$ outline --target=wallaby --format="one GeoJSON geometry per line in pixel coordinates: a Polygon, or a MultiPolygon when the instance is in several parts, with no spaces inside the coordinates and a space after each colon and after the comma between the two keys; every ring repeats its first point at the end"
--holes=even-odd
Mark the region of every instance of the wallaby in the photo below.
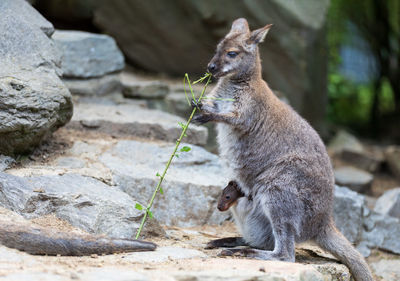
{"type": "Polygon", "coordinates": [[[243,237],[216,240],[209,243],[207,247],[224,246],[233,246],[247,244],[259,249],[231,249],[220,252],[224,255],[239,255],[267,260],[295,261],[295,243],[313,239],[323,248],[329,251],[349,267],[356,281],[372,281],[373,277],[365,260],[336,228],[333,218],[333,202],[334,180],[332,167],[324,145],[316,131],[289,106],[282,102],[276,97],[262,78],[258,44],[263,41],[271,25],[250,32],[247,21],[243,19],[238,19],[233,22],[231,30],[218,45],[215,55],[208,65],[208,70],[220,81],[210,93],[205,103],[196,105],[202,110],[193,120],[199,123],[217,122],[218,139],[220,154],[233,178],[238,184],[244,196],[238,199],[238,203],[232,207],[235,221],[243,237]],[[234,103],[226,99],[235,99],[234,103]]]}
{"type": "Polygon", "coordinates": [[[143,251],[154,251],[156,248],[156,244],[139,240],[131,239],[116,239],[97,235],[80,235],[57,231],[37,226],[33,227],[29,225],[6,222],[1,222],[0,231],[0,244],[10,248],[17,249],[35,255],[50,255],[73,256],[83,256],[95,254],[108,254],[124,252],[143,251]]]}
{"type": "Polygon", "coordinates": [[[244,196],[240,189],[235,181],[230,181],[226,187],[223,190],[217,205],[218,210],[222,212],[227,211],[232,205],[236,204],[239,198],[244,196]]]}

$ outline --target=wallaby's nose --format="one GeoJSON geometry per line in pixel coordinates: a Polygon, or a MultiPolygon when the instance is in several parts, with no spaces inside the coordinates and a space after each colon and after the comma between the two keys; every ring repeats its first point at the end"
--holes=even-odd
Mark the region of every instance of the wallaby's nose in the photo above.
{"type": "Polygon", "coordinates": [[[216,70],[217,68],[215,63],[210,63],[208,66],[208,71],[213,74],[216,70]]]}

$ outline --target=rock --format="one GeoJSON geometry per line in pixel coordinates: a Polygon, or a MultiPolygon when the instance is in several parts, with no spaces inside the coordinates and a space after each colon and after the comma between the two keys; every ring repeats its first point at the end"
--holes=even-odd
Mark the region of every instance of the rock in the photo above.
{"type": "Polygon", "coordinates": [[[345,148],[344,148],[341,154],[341,158],[345,161],[351,165],[363,170],[365,170],[371,172],[377,172],[381,166],[383,162],[383,156],[371,153],[367,151],[360,152],[356,151],[349,150],[345,148]]]}
{"type": "Polygon", "coordinates": [[[86,162],[78,158],[72,157],[61,157],[56,160],[56,165],[60,167],[63,167],[73,169],[79,169],[84,167],[86,162]]]}
{"type": "Polygon", "coordinates": [[[67,123],[70,119],[72,115],[72,105],[71,96],[68,90],[54,73],[34,70],[29,71],[20,69],[0,77],[0,103],[2,108],[0,112],[0,137],[2,140],[0,143],[0,153],[7,155],[19,154],[29,152],[40,143],[42,139],[48,135],[53,131],[67,123]]]}
{"type": "MultiPolygon", "coordinates": [[[[36,70],[38,68],[49,71],[55,71],[61,75],[60,65],[61,59],[61,53],[56,47],[53,41],[48,37],[53,31],[52,25],[42,17],[39,13],[34,10],[30,4],[23,0],[2,0],[0,3],[0,9],[2,13],[0,20],[0,33],[3,39],[0,42],[0,77],[4,76],[9,73],[14,73],[10,69],[36,70]]],[[[48,81],[49,85],[52,82],[48,81]]]]}
{"type": "Polygon", "coordinates": [[[340,130],[330,142],[328,145],[328,151],[330,151],[334,153],[340,153],[345,150],[349,152],[360,153],[361,155],[364,151],[363,145],[361,143],[357,138],[346,131],[342,130],[340,130]]]}
{"type": "MultiPolygon", "coordinates": [[[[148,139],[153,139],[162,140],[170,142],[175,142],[181,134],[182,128],[177,124],[185,121],[179,117],[161,111],[144,109],[137,106],[124,104],[111,106],[96,104],[77,104],[75,107],[75,113],[70,124],[67,126],[70,128],[82,129],[82,122],[89,122],[98,121],[96,130],[115,136],[135,136],[148,139]]],[[[190,143],[204,145],[207,140],[207,129],[202,126],[198,126],[190,124],[185,141],[190,143]]]]}
{"type": "Polygon", "coordinates": [[[13,158],[3,155],[0,154],[0,172],[4,171],[5,170],[10,167],[14,162],[15,164],[15,160],[13,158]]]}
{"type": "Polygon", "coordinates": [[[335,191],[334,212],[334,216],[337,227],[348,240],[353,243],[357,242],[359,237],[362,230],[364,205],[364,197],[361,195],[345,187],[335,186],[335,191]]]}
{"type": "Polygon", "coordinates": [[[400,239],[398,235],[392,235],[395,233],[400,233],[400,220],[396,218],[379,214],[375,212],[370,212],[372,213],[364,218],[364,229],[362,233],[361,239],[365,241],[369,248],[377,248],[397,254],[400,254],[400,239]]]}
{"type": "Polygon", "coordinates": [[[161,81],[155,80],[142,80],[138,79],[133,75],[128,74],[130,73],[124,73],[120,76],[122,77],[123,93],[125,97],[130,98],[156,99],[163,99],[167,95],[169,91],[169,87],[167,83],[161,81]]]}
{"type": "Polygon", "coordinates": [[[168,94],[165,99],[166,109],[167,111],[185,118],[191,114],[192,110],[191,106],[189,106],[189,105],[184,94],[185,93],[178,92],[175,92],[168,94]]]}
{"type": "Polygon", "coordinates": [[[101,234],[117,238],[132,238],[135,234],[143,214],[135,208],[136,201],[115,187],[111,187],[95,179],[75,174],[67,174],[60,176],[35,176],[23,178],[3,173],[0,173],[0,205],[6,208],[13,210],[27,218],[34,218],[53,213],[58,217],[68,222],[74,226],[82,229],[90,233],[101,234]]]}
{"type": "Polygon", "coordinates": [[[345,166],[334,170],[335,180],[338,185],[346,186],[355,191],[363,193],[367,193],[370,189],[373,179],[373,175],[365,171],[355,168],[356,167],[345,166]]]}
{"type": "Polygon", "coordinates": [[[395,188],[385,192],[377,201],[375,205],[374,211],[375,211],[381,214],[390,216],[395,217],[400,219],[400,188],[395,188]]]}
{"type": "Polygon", "coordinates": [[[171,260],[185,259],[196,258],[204,258],[207,256],[203,252],[193,249],[188,249],[177,247],[157,247],[156,251],[150,252],[142,252],[130,253],[125,256],[125,258],[128,262],[137,263],[148,263],[165,262],[171,260]]]}
{"type": "Polygon", "coordinates": [[[116,2],[108,1],[98,4],[95,10],[95,24],[108,34],[115,38],[129,61],[142,68],[155,72],[182,76],[187,73],[199,75],[204,73],[219,40],[229,31],[232,21],[243,16],[242,11],[246,11],[245,15],[252,29],[259,28],[269,23],[275,23],[264,44],[260,47],[264,76],[274,89],[287,93],[291,104],[315,125],[323,118],[326,101],[326,52],[323,52],[325,43],[325,15],[329,5],[329,0],[297,1],[269,0],[256,2],[252,1],[234,1],[224,0],[217,5],[211,0],[199,2],[195,0],[169,3],[150,1],[137,5],[133,2],[126,0],[116,2]],[[160,12],[155,13],[154,8],[156,4],[160,12]]]}
{"type": "MultiPolygon", "coordinates": [[[[167,225],[182,226],[192,226],[204,224],[208,222],[213,212],[217,212],[216,202],[221,190],[226,184],[228,179],[222,174],[222,168],[219,162],[218,157],[197,146],[182,144],[191,147],[191,152],[179,152],[179,158],[174,159],[163,182],[162,187],[164,194],[159,194],[154,203],[153,213],[158,220],[167,225]]],[[[151,196],[158,181],[157,173],[162,174],[166,163],[174,148],[174,144],[163,144],[145,143],[134,141],[119,141],[116,145],[107,151],[100,157],[100,161],[112,171],[114,181],[119,188],[140,202],[147,202],[151,196]]]]}
{"type": "Polygon", "coordinates": [[[375,274],[376,275],[386,281],[395,281],[400,280],[400,260],[394,260],[383,259],[377,262],[371,263],[371,267],[375,274]]]}
{"type": "Polygon", "coordinates": [[[391,146],[385,151],[385,155],[386,161],[389,167],[389,168],[395,177],[396,176],[399,180],[400,178],[400,146],[391,146]]]}
{"type": "Polygon", "coordinates": [[[7,3],[8,8],[19,12],[15,15],[23,19],[29,24],[38,28],[49,37],[54,33],[54,28],[52,24],[48,21],[41,15],[30,5],[26,5],[24,0],[15,0],[11,1],[2,1],[7,3]]]}
{"type": "Polygon", "coordinates": [[[113,38],[107,35],[90,33],[79,31],[70,31],[56,30],[52,37],[57,45],[62,50],[63,56],[62,62],[63,76],[66,77],[84,78],[97,77],[110,73],[124,69],[124,58],[121,52],[118,48],[113,38]]]}
{"type": "Polygon", "coordinates": [[[67,87],[71,93],[75,95],[92,96],[101,96],[106,95],[113,92],[119,92],[122,88],[120,79],[118,75],[114,74],[110,74],[100,77],[93,78],[87,79],[70,79],[66,78],[62,79],[63,82],[67,87]]]}
{"type": "Polygon", "coordinates": [[[60,61],[60,53],[52,40],[48,37],[52,32],[52,25],[48,22],[25,1],[21,0],[2,0],[0,4],[1,15],[0,20],[0,33],[3,38],[0,42],[0,103],[1,107],[0,116],[0,154],[12,155],[29,152],[46,136],[56,129],[69,121],[72,115],[72,105],[70,93],[57,76],[62,71],[59,67],[60,61]]]}

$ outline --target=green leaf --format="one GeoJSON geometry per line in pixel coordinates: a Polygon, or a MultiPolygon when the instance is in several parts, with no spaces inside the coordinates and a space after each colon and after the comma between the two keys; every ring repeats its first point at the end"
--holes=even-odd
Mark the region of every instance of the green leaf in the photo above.
{"type": "Polygon", "coordinates": [[[186,127],[186,125],[181,122],[178,122],[178,125],[183,129],[187,128],[186,127]]]}
{"type": "Polygon", "coordinates": [[[153,214],[152,211],[148,210],[148,216],[151,218],[153,218],[153,214]]]}
{"type": "Polygon", "coordinates": [[[164,194],[164,192],[162,188],[160,186],[159,190],[160,194],[164,194]]]}
{"type": "Polygon", "coordinates": [[[156,175],[157,177],[161,177],[161,176],[157,171],[156,175]]]}
{"type": "Polygon", "coordinates": [[[143,210],[143,206],[141,204],[137,203],[136,202],[135,208],[139,210],[143,210]]]}
{"type": "Polygon", "coordinates": [[[181,148],[180,151],[183,152],[188,152],[192,149],[188,146],[185,146],[181,148]]]}
{"type": "Polygon", "coordinates": [[[179,158],[179,154],[177,153],[175,153],[175,157],[179,158]]]}

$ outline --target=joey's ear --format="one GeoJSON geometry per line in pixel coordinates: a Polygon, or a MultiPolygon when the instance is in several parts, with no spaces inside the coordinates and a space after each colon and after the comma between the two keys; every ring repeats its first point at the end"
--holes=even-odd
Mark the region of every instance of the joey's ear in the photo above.
{"type": "Polygon", "coordinates": [[[248,40],[247,41],[248,44],[257,44],[263,42],[265,37],[272,26],[274,24],[268,24],[266,26],[256,30],[252,31],[248,40]]]}
{"type": "Polygon", "coordinates": [[[240,19],[236,19],[232,24],[232,25],[231,29],[229,33],[248,33],[250,32],[247,20],[243,18],[238,18],[240,19]]]}

